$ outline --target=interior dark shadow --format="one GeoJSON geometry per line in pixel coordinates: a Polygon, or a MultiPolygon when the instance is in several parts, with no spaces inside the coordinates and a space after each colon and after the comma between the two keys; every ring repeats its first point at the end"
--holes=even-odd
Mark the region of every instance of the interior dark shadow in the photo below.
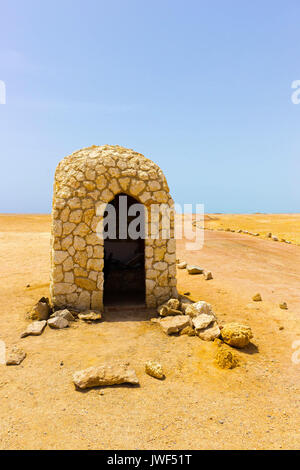
{"type": "Polygon", "coordinates": [[[115,208],[115,223],[107,217],[110,212],[114,218],[114,211],[107,209],[104,215],[105,219],[104,230],[105,237],[104,244],[104,306],[123,305],[145,305],[145,243],[144,239],[145,227],[145,211],[144,206],[131,196],[121,193],[116,196],[110,203],[115,208]],[[133,204],[139,204],[139,211],[134,211],[133,204]],[[133,215],[129,215],[131,207],[133,215]],[[132,228],[135,234],[132,238],[132,228]],[[120,214],[123,219],[123,223],[120,219],[120,214]]]}

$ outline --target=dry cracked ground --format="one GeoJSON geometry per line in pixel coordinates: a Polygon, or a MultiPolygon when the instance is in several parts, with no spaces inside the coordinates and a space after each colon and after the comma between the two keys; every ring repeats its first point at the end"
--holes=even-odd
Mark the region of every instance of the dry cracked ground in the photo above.
{"type": "MultiPolygon", "coordinates": [[[[237,321],[251,325],[254,335],[253,345],[238,353],[241,366],[232,370],[217,369],[213,363],[215,346],[196,337],[174,337],[164,335],[157,325],[151,323],[145,313],[110,313],[101,324],[91,325],[77,322],[68,329],[58,331],[47,328],[41,337],[19,338],[27,323],[24,315],[41,296],[48,295],[49,281],[49,248],[50,216],[12,216],[2,215],[0,221],[0,337],[9,347],[17,342],[28,353],[25,361],[18,367],[0,366],[0,449],[295,449],[300,447],[299,414],[300,363],[292,362],[293,342],[300,339],[299,321],[300,247],[229,232],[205,231],[205,245],[199,252],[185,252],[185,240],[178,242],[177,257],[213,271],[214,279],[206,282],[202,276],[189,276],[185,270],[178,270],[179,293],[189,292],[192,300],[205,300],[211,303],[221,323],[237,321]],[[128,360],[135,369],[140,380],[140,387],[119,386],[82,392],[76,391],[72,383],[73,371],[105,362],[119,359],[128,360]],[[166,381],[159,381],[144,374],[145,360],[160,361],[165,369],[166,381]],[[252,295],[261,292],[263,302],[252,302],[252,295]],[[288,310],[281,310],[278,305],[282,300],[288,303],[288,310]]],[[[281,216],[271,216],[269,226],[278,221],[281,216]]],[[[253,215],[250,223],[259,231],[253,215]]],[[[225,223],[230,227],[230,216],[225,223]]]]}

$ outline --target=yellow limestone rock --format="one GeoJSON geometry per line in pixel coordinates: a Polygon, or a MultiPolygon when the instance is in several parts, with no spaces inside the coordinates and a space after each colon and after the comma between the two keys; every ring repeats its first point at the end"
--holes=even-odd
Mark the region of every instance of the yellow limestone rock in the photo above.
{"type": "Polygon", "coordinates": [[[281,303],[280,302],[279,307],[282,309],[287,310],[288,308],[287,303],[285,302],[281,303]]]}
{"type": "Polygon", "coordinates": [[[221,345],[220,348],[219,346],[215,355],[215,364],[219,367],[223,369],[232,369],[236,367],[239,363],[239,361],[236,355],[233,351],[230,351],[230,349],[225,347],[221,345]]]}
{"type": "Polygon", "coordinates": [[[179,310],[180,306],[180,302],[178,299],[174,299],[172,298],[166,303],[158,307],[158,311],[159,315],[163,317],[170,316],[182,315],[182,312],[179,310]]]}
{"type": "Polygon", "coordinates": [[[252,299],[254,301],[262,301],[262,298],[260,293],[258,293],[254,295],[252,299]]]}
{"type": "Polygon", "coordinates": [[[188,326],[184,328],[180,331],[180,336],[184,335],[191,336],[189,337],[194,336],[196,335],[194,328],[192,326],[188,326]]]}
{"type": "Polygon", "coordinates": [[[7,366],[12,365],[18,365],[25,359],[26,355],[26,354],[22,349],[17,346],[14,346],[8,354],[7,356],[6,363],[7,366]]]}
{"type": "Polygon", "coordinates": [[[139,381],[134,370],[130,368],[128,363],[121,363],[117,364],[104,364],[100,366],[96,367],[91,367],[87,369],[75,372],[73,376],[73,382],[77,388],[82,389],[90,388],[100,386],[105,386],[116,385],[126,383],[137,385],[139,384],[139,381]]]}
{"type": "Polygon", "coordinates": [[[243,325],[238,323],[233,322],[231,323],[225,324],[222,330],[221,334],[223,341],[231,346],[238,348],[243,348],[248,345],[253,336],[250,326],[243,325]]]}
{"type": "Polygon", "coordinates": [[[198,302],[188,305],[185,309],[185,314],[190,316],[191,318],[196,317],[202,314],[204,314],[211,315],[215,317],[215,315],[213,312],[211,304],[208,303],[204,301],[198,301],[198,302]]]}
{"type": "Polygon", "coordinates": [[[161,380],[165,378],[165,377],[161,364],[160,364],[157,362],[152,361],[148,361],[145,365],[145,370],[147,374],[153,377],[161,380]]]}
{"type": "Polygon", "coordinates": [[[168,316],[159,321],[159,323],[163,330],[167,335],[169,335],[180,332],[181,330],[187,326],[191,326],[191,324],[190,317],[186,315],[180,315],[176,316],[168,316]]]}

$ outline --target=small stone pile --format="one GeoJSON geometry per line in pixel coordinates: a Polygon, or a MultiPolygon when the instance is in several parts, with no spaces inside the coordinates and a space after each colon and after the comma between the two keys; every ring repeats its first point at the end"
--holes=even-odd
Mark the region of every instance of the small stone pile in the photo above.
{"type": "Polygon", "coordinates": [[[204,301],[193,303],[185,300],[171,299],[169,301],[159,307],[158,312],[161,318],[152,320],[159,324],[164,332],[168,335],[175,334],[183,332],[189,336],[196,335],[200,338],[206,341],[212,341],[220,336],[221,332],[217,320],[216,316],[213,311],[211,305],[204,301]]]}
{"type": "Polygon", "coordinates": [[[63,329],[70,326],[70,322],[74,322],[78,317],[78,319],[88,323],[92,323],[100,321],[102,317],[101,312],[90,310],[86,310],[82,312],[79,312],[75,310],[70,310],[66,309],[53,311],[50,305],[48,298],[43,297],[38,301],[26,316],[34,321],[28,325],[25,331],[21,334],[21,338],[24,338],[28,336],[38,336],[42,334],[47,325],[52,329],[63,329]]]}

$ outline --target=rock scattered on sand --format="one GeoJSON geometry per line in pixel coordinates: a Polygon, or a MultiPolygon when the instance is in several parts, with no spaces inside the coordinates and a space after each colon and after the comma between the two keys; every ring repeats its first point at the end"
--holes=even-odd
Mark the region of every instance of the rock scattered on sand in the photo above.
{"type": "Polygon", "coordinates": [[[184,298],[182,298],[181,301],[181,310],[183,314],[186,314],[186,310],[188,306],[193,304],[193,303],[190,299],[184,298]]]}
{"type": "Polygon", "coordinates": [[[198,333],[198,331],[206,328],[215,321],[215,319],[214,315],[202,314],[196,317],[192,318],[192,322],[195,329],[196,333],[198,333]]]}
{"type": "Polygon", "coordinates": [[[280,302],[279,306],[281,309],[286,310],[288,309],[287,303],[285,302],[281,303],[280,302]]]}
{"type": "Polygon", "coordinates": [[[35,321],[30,324],[25,331],[21,334],[21,338],[24,338],[28,336],[37,336],[41,335],[45,328],[47,324],[47,321],[43,320],[41,321],[35,321]]]}
{"type": "Polygon", "coordinates": [[[199,338],[205,341],[213,341],[220,336],[221,332],[219,327],[216,321],[212,322],[207,328],[197,330],[197,334],[199,338]]]}
{"type": "Polygon", "coordinates": [[[272,240],[274,241],[278,241],[278,237],[276,236],[272,236],[272,240]]]}
{"type": "Polygon", "coordinates": [[[267,238],[272,238],[272,234],[270,231],[267,235],[267,238]]]}
{"type": "Polygon", "coordinates": [[[22,349],[17,346],[14,346],[8,354],[6,360],[6,364],[7,366],[14,365],[18,365],[22,363],[26,356],[26,354],[22,349]]]}
{"type": "Polygon", "coordinates": [[[69,322],[63,317],[53,317],[55,318],[50,318],[48,321],[48,326],[53,329],[63,329],[68,327],[69,326],[69,322]]]}
{"type": "Polygon", "coordinates": [[[191,337],[196,335],[194,328],[191,326],[187,326],[180,331],[180,336],[185,335],[186,335],[191,337]]]}
{"type": "Polygon", "coordinates": [[[236,355],[235,355],[233,351],[231,351],[223,346],[220,347],[219,346],[215,355],[215,364],[219,367],[223,369],[232,369],[236,367],[239,363],[239,361],[236,355]]]}
{"type": "Polygon", "coordinates": [[[163,305],[159,307],[158,310],[159,315],[163,317],[170,316],[175,316],[180,315],[183,313],[179,310],[176,310],[171,308],[166,305],[163,305]]]}
{"type": "Polygon", "coordinates": [[[262,298],[260,293],[255,294],[252,298],[252,300],[258,302],[258,301],[262,301],[262,298]]]}
{"type": "Polygon", "coordinates": [[[177,268],[180,269],[185,269],[187,267],[187,263],[185,262],[181,262],[177,264],[177,268]]]}
{"type": "Polygon", "coordinates": [[[83,312],[82,311],[79,315],[78,313],[78,318],[81,320],[89,322],[96,322],[101,320],[102,316],[100,312],[96,312],[91,310],[88,310],[83,312]]]}
{"type": "Polygon", "coordinates": [[[223,341],[231,346],[238,348],[243,348],[248,345],[253,336],[250,326],[243,325],[238,323],[232,322],[233,323],[228,323],[223,326],[221,334],[223,341]]]}
{"type": "Polygon", "coordinates": [[[47,320],[49,317],[51,310],[48,298],[42,297],[34,306],[30,312],[28,316],[30,319],[35,320],[41,321],[43,320],[47,320]]]}
{"type": "Polygon", "coordinates": [[[163,317],[170,316],[175,316],[183,314],[180,310],[180,302],[179,300],[174,298],[175,299],[170,299],[169,301],[158,307],[158,311],[159,315],[163,317]]]}
{"type": "Polygon", "coordinates": [[[145,369],[146,373],[150,376],[161,380],[165,378],[165,375],[162,368],[161,364],[160,364],[157,362],[152,361],[148,361],[145,365],[145,369]]]}
{"type": "Polygon", "coordinates": [[[172,309],[179,310],[180,308],[180,301],[176,298],[172,298],[168,300],[167,305],[168,307],[172,309]]]}
{"type": "Polygon", "coordinates": [[[203,272],[205,280],[212,280],[213,278],[212,272],[210,271],[204,271],[204,274],[203,272]]]}
{"type": "Polygon", "coordinates": [[[185,310],[185,314],[188,315],[193,318],[193,317],[197,317],[198,315],[203,314],[211,315],[215,316],[213,312],[211,304],[208,303],[204,301],[198,301],[198,302],[188,305],[185,310]]]}
{"type": "Polygon", "coordinates": [[[99,366],[89,368],[84,370],[78,371],[73,374],[73,381],[76,387],[80,389],[83,389],[101,386],[106,386],[117,385],[127,383],[134,385],[138,385],[139,381],[137,377],[134,369],[130,368],[128,363],[121,363],[117,364],[106,364],[99,366]]]}
{"type": "Polygon", "coordinates": [[[66,319],[68,321],[75,321],[75,319],[71,312],[69,310],[65,309],[64,310],[60,310],[55,312],[51,315],[51,319],[52,318],[58,317],[66,319]]]}
{"type": "Polygon", "coordinates": [[[187,268],[188,274],[193,275],[199,274],[203,274],[204,269],[200,267],[195,265],[187,265],[186,270],[187,268]]]}
{"type": "Polygon", "coordinates": [[[191,326],[191,321],[189,316],[187,315],[179,315],[177,316],[169,316],[164,318],[159,321],[160,326],[161,326],[163,331],[168,335],[179,333],[182,329],[188,326],[191,326]]]}

